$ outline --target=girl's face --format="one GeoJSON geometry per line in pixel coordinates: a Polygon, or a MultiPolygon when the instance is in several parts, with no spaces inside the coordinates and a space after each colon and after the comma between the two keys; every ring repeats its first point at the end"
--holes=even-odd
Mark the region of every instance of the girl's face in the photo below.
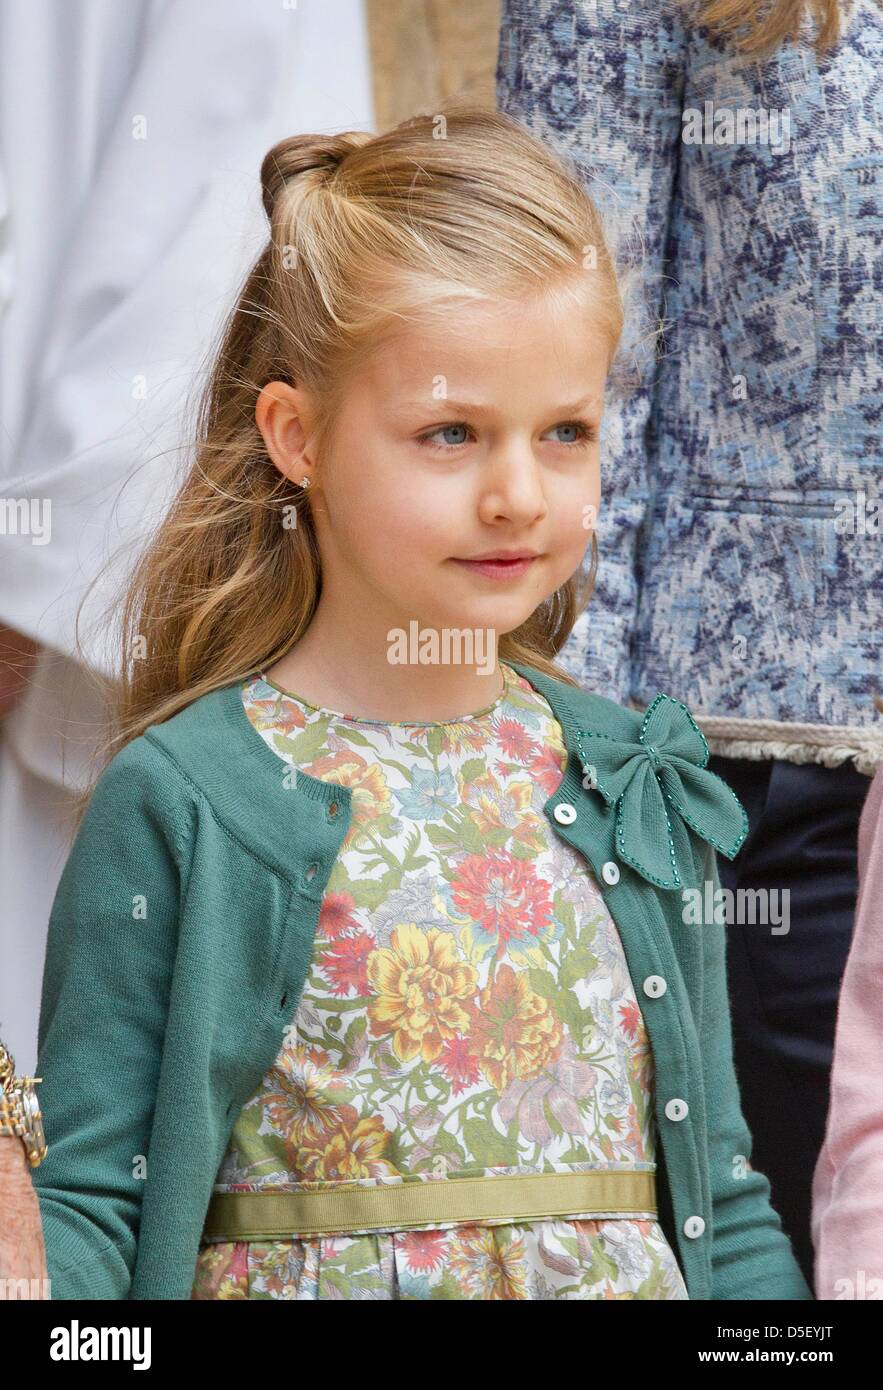
{"type": "Polygon", "coordinates": [[[595,525],[600,499],[599,435],[610,343],[587,311],[546,296],[524,303],[457,308],[449,321],[423,328],[407,327],[377,350],[366,369],[350,383],[320,470],[310,449],[310,405],[304,391],[272,383],[270,390],[285,392],[296,409],[287,430],[277,423],[270,452],[279,467],[298,483],[306,471],[314,480],[308,495],[322,560],[322,600],[351,621],[358,613],[380,634],[417,620],[421,629],[492,629],[498,637],[516,628],[580,566],[595,525]],[[528,551],[537,556],[521,571],[497,577],[460,562],[498,551],[528,551]]]}

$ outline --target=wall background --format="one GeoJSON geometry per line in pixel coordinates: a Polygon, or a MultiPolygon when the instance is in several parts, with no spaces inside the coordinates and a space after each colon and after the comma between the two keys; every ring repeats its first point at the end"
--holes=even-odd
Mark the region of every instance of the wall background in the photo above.
{"type": "Polygon", "coordinates": [[[373,92],[378,133],[410,116],[435,110],[443,101],[461,99],[492,107],[496,105],[494,76],[500,23],[500,0],[384,0],[365,0],[371,57],[373,92]]]}

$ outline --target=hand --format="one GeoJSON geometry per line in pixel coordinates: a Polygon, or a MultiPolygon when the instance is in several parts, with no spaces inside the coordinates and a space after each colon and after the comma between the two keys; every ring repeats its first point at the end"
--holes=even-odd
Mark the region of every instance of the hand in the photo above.
{"type": "Polygon", "coordinates": [[[38,1197],[30,1176],[31,1171],[22,1140],[15,1135],[0,1135],[0,1280],[28,1281],[18,1288],[6,1288],[4,1298],[45,1298],[48,1278],[38,1197]]]}
{"type": "Polygon", "coordinates": [[[0,622],[0,720],[10,713],[26,687],[31,671],[42,648],[36,641],[0,622]]]}

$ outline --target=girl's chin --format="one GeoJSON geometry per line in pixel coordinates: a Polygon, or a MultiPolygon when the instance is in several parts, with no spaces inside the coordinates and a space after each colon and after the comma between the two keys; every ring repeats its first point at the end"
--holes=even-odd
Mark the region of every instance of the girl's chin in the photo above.
{"type": "Polygon", "coordinates": [[[536,602],[515,604],[496,602],[456,609],[445,620],[434,625],[442,632],[446,630],[483,631],[493,632],[500,637],[515,630],[528,620],[537,607],[543,600],[539,598],[536,602]]]}
{"type": "Polygon", "coordinates": [[[455,633],[459,631],[491,631],[501,636],[514,630],[525,622],[543,601],[542,597],[525,602],[522,595],[521,602],[505,602],[498,596],[494,602],[486,598],[481,603],[451,604],[450,608],[440,614],[437,610],[430,614],[426,610],[418,617],[419,605],[414,604],[409,617],[401,621],[401,627],[407,634],[412,624],[417,632],[455,633]]]}

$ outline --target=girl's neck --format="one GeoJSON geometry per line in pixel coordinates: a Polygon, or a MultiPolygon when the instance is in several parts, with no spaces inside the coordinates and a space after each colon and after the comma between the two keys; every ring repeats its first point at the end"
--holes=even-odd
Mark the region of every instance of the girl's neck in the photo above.
{"type": "Polygon", "coordinates": [[[336,663],[310,639],[312,628],[278,661],[261,672],[277,687],[318,708],[347,712],[362,719],[396,723],[446,723],[473,712],[483,712],[505,693],[506,683],[496,650],[487,664],[420,664],[409,661],[401,664],[387,660],[385,649],[377,660],[351,656],[336,663]]]}

